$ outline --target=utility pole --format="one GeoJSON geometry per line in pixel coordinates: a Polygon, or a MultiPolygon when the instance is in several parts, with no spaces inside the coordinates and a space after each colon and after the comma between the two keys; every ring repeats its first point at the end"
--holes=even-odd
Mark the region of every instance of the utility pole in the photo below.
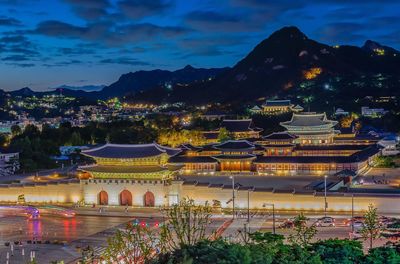
{"type": "Polygon", "coordinates": [[[324,199],[325,205],[324,203],[324,208],[325,218],[327,215],[327,175],[325,175],[324,178],[324,199]]]}
{"type": "Polygon", "coordinates": [[[248,189],[247,205],[247,221],[249,224],[250,220],[250,189],[248,189]]]}
{"type": "Polygon", "coordinates": [[[270,206],[272,207],[272,211],[273,223],[273,234],[276,234],[276,228],[275,213],[275,207],[274,203],[265,203],[264,202],[263,207],[270,206]]]}
{"type": "Polygon", "coordinates": [[[232,218],[235,219],[235,182],[233,174],[231,177],[230,175],[230,177],[232,181],[232,218]]]}
{"type": "Polygon", "coordinates": [[[353,233],[354,231],[354,192],[352,195],[352,202],[351,209],[352,207],[351,216],[351,229],[353,233]]]}

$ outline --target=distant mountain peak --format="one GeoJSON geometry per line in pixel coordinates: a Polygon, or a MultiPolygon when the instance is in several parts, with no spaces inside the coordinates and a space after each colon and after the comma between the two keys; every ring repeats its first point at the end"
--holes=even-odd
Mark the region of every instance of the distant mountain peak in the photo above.
{"type": "Polygon", "coordinates": [[[298,28],[294,26],[286,26],[288,27],[284,27],[276,31],[270,35],[269,39],[281,39],[285,40],[296,39],[303,39],[301,40],[307,39],[307,36],[298,28]]]}
{"type": "Polygon", "coordinates": [[[194,67],[188,64],[189,65],[187,65],[182,69],[185,70],[191,70],[196,69],[194,67]]]}
{"type": "Polygon", "coordinates": [[[399,51],[391,47],[383,45],[378,42],[371,40],[367,40],[361,48],[366,51],[371,52],[376,52],[377,49],[380,49],[386,51],[384,52],[395,53],[399,53],[399,51]]]}

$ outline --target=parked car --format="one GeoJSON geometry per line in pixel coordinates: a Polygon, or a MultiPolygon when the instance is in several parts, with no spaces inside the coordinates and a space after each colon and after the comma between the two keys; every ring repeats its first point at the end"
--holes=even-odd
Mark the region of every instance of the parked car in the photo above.
{"type": "Polygon", "coordinates": [[[335,219],[331,217],[321,217],[323,218],[319,218],[315,223],[316,226],[319,227],[335,227],[335,219]]]}
{"type": "Polygon", "coordinates": [[[356,216],[350,219],[348,219],[344,222],[346,226],[351,226],[351,223],[354,222],[354,223],[357,222],[357,224],[362,223],[364,222],[365,218],[362,216],[356,216]]]}

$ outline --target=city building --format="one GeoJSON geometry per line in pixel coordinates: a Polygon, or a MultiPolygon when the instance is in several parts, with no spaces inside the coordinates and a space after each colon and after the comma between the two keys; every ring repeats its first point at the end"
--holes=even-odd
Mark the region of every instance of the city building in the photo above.
{"type": "Polygon", "coordinates": [[[382,108],[377,108],[361,107],[361,114],[362,116],[371,117],[377,117],[385,115],[388,111],[382,108]]]}
{"type": "Polygon", "coordinates": [[[278,114],[287,112],[292,111],[292,107],[294,107],[294,106],[291,102],[291,100],[266,100],[266,102],[262,105],[262,109],[264,114],[278,114]]]}

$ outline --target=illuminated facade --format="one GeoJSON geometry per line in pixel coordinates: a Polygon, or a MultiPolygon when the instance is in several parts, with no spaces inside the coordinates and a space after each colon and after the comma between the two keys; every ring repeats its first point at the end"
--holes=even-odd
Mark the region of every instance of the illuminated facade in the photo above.
{"type": "Polygon", "coordinates": [[[290,121],[283,122],[279,123],[290,133],[298,137],[296,142],[305,145],[333,144],[333,139],[336,133],[334,127],[337,123],[337,121],[328,120],[325,113],[319,114],[312,112],[306,112],[302,113],[294,113],[290,121]]]}
{"type": "Polygon", "coordinates": [[[105,144],[99,147],[83,151],[82,154],[94,159],[96,163],[94,166],[87,166],[81,169],[90,175],[89,179],[82,180],[84,188],[84,199],[86,203],[93,204],[108,205],[139,206],[152,207],[167,204],[172,201],[169,196],[172,192],[176,196],[175,185],[170,180],[175,178],[174,175],[179,168],[167,165],[168,159],[181,151],[180,149],[167,148],[154,143],[150,144],[132,145],[105,144]]]}

